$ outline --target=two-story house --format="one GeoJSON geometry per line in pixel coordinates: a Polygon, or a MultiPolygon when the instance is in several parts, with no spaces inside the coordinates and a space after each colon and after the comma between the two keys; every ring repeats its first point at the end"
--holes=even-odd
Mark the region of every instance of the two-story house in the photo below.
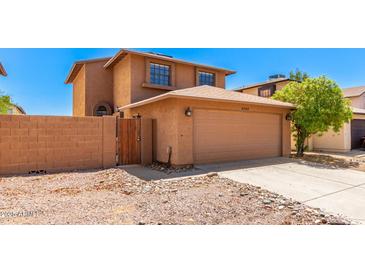
{"type": "MultiPolygon", "coordinates": [[[[360,139],[365,136],[365,86],[360,87],[343,88],[344,97],[350,99],[353,113],[353,118],[351,122],[344,125],[339,133],[335,133],[331,130],[321,135],[317,135],[313,136],[306,141],[309,150],[325,151],[344,152],[349,151],[360,147],[360,139]]],[[[264,82],[246,86],[235,89],[235,91],[258,96],[270,98],[276,91],[281,89],[293,80],[290,79],[281,74],[277,74],[269,77],[269,80],[264,82]]],[[[295,142],[292,137],[292,149],[295,149],[295,142]]]]}
{"type": "Polygon", "coordinates": [[[110,115],[118,111],[118,108],[133,103],[156,96],[163,94],[164,92],[198,86],[203,85],[207,85],[225,88],[225,77],[234,73],[234,71],[198,64],[176,59],[166,55],[135,51],[122,49],[113,57],[75,62],[65,82],[73,84],[73,116],[87,116],[110,115]]]}
{"type": "Polygon", "coordinates": [[[140,117],[153,119],[153,147],[154,159],[161,162],[171,161],[172,165],[180,165],[261,158],[288,155],[290,151],[290,124],[286,116],[294,106],[290,104],[256,96],[225,90],[226,77],[234,73],[234,71],[177,59],[166,55],[122,49],[114,57],[75,62],[65,82],[73,84],[73,115],[81,116],[117,115],[125,118],[140,117]]]}

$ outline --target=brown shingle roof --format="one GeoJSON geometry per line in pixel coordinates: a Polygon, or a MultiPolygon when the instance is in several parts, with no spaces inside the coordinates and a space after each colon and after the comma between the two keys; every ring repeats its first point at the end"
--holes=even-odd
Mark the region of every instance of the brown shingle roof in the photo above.
{"type": "Polygon", "coordinates": [[[84,64],[89,63],[99,62],[103,61],[106,63],[112,57],[107,57],[105,58],[100,58],[84,60],[76,61],[73,65],[65,81],[65,84],[70,84],[74,80],[78,73],[81,69],[84,64]]]}
{"type": "Polygon", "coordinates": [[[122,110],[136,107],[144,105],[169,98],[193,99],[200,100],[215,101],[237,103],[241,103],[257,105],[262,105],[275,107],[288,108],[294,108],[293,104],[257,96],[248,94],[231,91],[225,89],[214,87],[204,85],[190,88],[171,91],[158,96],[153,97],[148,99],[124,106],[118,109],[122,110]]]}
{"type": "Polygon", "coordinates": [[[121,49],[118,53],[107,62],[104,67],[106,68],[111,67],[115,64],[125,56],[130,53],[132,54],[139,55],[152,58],[157,59],[179,63],[196,66],[203,68],[226,72],[224,74],[228,75],[236,73],[235,71],[206,65],[194,63],[175,58],[168,56],[156,54],[146,52],[134,51],[136,50],[121,49]]]}
{"type": "Polygon", "coordinates": [[[356,87],[346,88],[343,89],[344,97],[354,97],[361,96],[365,91],[365,86],[360,86],[356,87]]]}
{"type": "Polygon", "coordinates": [[[4,68],[0,62],[0,75],[7,76],[7,74],[4,68]]]}

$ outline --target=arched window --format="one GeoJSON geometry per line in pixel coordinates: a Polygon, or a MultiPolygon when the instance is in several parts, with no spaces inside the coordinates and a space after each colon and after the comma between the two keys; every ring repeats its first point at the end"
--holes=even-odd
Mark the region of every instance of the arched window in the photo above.
{"type": "Polygon", "coordinates": [[[94,109],[94,116],[97,116],[112,115],[110,106],[106,103],[100,103],[99,105],[98,103],[94,109]]]}

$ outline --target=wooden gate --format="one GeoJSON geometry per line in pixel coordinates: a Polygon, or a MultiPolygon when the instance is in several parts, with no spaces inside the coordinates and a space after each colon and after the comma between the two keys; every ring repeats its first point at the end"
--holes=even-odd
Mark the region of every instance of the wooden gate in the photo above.
{"type": "Polygon", "coordinates": [[[141,163],[141,119],[119,119],[119,157],[118,161],[120,165],[139,164],[141,163]]]}

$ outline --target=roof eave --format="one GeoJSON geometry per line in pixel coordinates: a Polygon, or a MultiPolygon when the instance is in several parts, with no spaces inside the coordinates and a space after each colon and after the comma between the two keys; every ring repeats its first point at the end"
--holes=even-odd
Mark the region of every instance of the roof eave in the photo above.
{"type": "Polygon", "coordinates": [[[364,90],[362,93],[358,94],[354,94],[344,95],[345,98],[359,97],[363,95],[365,92],[364,90]]]}
{"type": "Polygon", "coordinates": [[[104,66],[105,69],[107,69],[113,66],[114,66],[115,63],[119,61],[122,55],[123,55],[123,57],[129,53],[129,51],[125,49],[120,49],[104,66]]]}
{"type": "Polygon", "coordinates": [[[73,82],[73,81],[76,77],[79,71],[81,70],[82,66],[88,63],[93,63],[97,62],[106,61],[111,59],[111,57],[105,57],[103,58],[98,58],[86,60],[78,61],[74,62],[74,63],[71,68],[66,79],[64,83],[67,84],[69,84],[73,82]]]}
{"type": "Polygon", "coordinates": [[[159,101],[171,98],[188,99],[192,99],[204,101],[214,101],[230,103],[246,104],[250,105],[265,106],[279,108],[295,109],[296,107],[295,106],[291,104],[285,105],[279,105],[266,103],[252,102],[247,102],[234,100],[224,99],[209,98],[205,98],[194,96],[181,96],[173,94],[166,94],[159,96],[155,96],[159,98],[154,98],[148,99],[144,101],[138,102],[131,104],[118,108],[118,110],[124,110],[134,108],[153,103],[159,101]]]}
{"type": "Polygon", "coordinates": [[[0,64],[0,75],[3,75],[5,78],[7,76],[7,72],[6,72],[4,67],[3,67],[1,63],[0,64]]]}
{"type": "Polygon", "coordinates": [[[26,113],[22,107],[18,105],[14,104],[14,105],[22,114],[26,114],[26,113]]]}
{"type": "Polygon", "coordinates": [[[74,63],[64,83],[67,84],[71,84],[80,70],[82,66],[78,70],[76,67],[80,66],[80,64],[76,63],[74,63]]]}
{"type": "Polygon", "coordinates": [[[115,55],[115,56],[110,59],[104,66],[105,70],[111,67],[116,63],[123,57],[130,53],[130,54],[134,54],[162,60],[186,64],[199,67],[215,70],[224,72],[226,76],[231,75],[236,73],[237,72],[233,70],[229,70],[221,68],[206,65],[193,63],[191,62],[186,61],[173,58],[165,58],[162,56],[155,55],[143,52],[136,51],[125,49],[120,49],[115,55]]]}
{"type": "Polygon", "coordinates": [[[250,85],[247,86],[234,89],[232,90],[235,91],[240,91],[248,89],[257,87],[266,85],[278,83],[286,81],[297,81],[289,78],[285,78],[287,79],[284,79],[276,81],[269,82],[268,80],[268,82],[264,82],[256,84],[250,85]]]}
{"type": "Polygon", "coordinates": [[[365,109],[358,108],[354,107],[351,107],[352,112],[355,114],[361,115],[365,115],[365,109]]]}

